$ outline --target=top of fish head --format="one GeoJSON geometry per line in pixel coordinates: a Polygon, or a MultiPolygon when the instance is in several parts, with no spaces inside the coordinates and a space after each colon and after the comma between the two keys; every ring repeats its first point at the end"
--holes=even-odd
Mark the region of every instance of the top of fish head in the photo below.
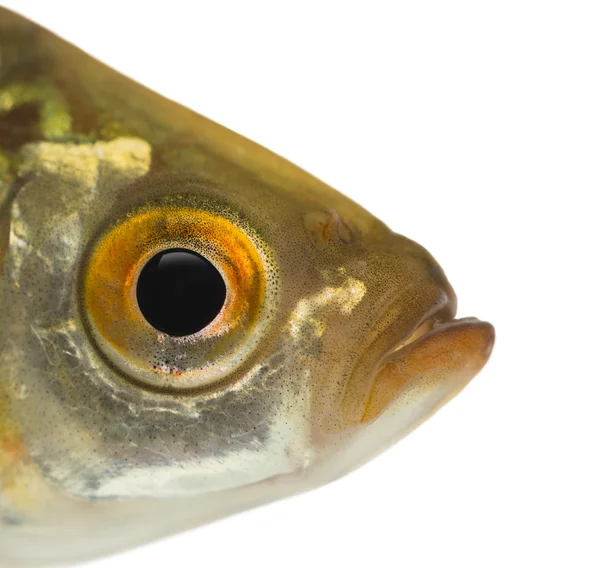
{"type": "Polygon", "coordinates": [[[441,268],[423,247],[395,233],[354,202],[273,153],[131,81],[33,23],[4,10],[0,10],[0,230],[1,293],[0,474],[0,511],[8,532],[0,538],[0,553],[20,555],[18,543],[31,525],[48,524],[45,544],[36,548],[45,560],[91,556],[133,544],[326,482],[360,465],[410,431],[461,389],[486,363],[493,340],[493,327],[474,319],[455,320],[456,297],[441,268]],[[51,526],[75,527],[98,525],[93,537],[60,541],[51,526]]]}

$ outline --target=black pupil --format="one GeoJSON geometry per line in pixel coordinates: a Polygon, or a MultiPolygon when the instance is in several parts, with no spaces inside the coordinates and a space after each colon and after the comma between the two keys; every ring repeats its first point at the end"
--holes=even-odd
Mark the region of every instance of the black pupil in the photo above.
{"type": "Polygon", "coordinates": [[[143,315],[152,326],[168,335],[178,337],[192,334],[206,327],[219,313],[225,301],[226,289],[224,281],[218,270],[206,259],[193,251],[185,249],[170,249],[157,254],[149,260],[140,273],[137,285],[137,301],[143,315]]]}

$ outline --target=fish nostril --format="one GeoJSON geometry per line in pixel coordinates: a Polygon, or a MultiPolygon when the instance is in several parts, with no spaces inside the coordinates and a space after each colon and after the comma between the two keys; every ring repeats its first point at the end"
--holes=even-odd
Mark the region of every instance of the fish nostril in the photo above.
{"type": "Polygon", "coordinates": [[[194,334],[207,326],[220,312],[225,302],[226,288],[223,278],[218,270],[207,259],[195,252],[187,249],[168,249],[157,254],[146,263],[139,276],[136,290],[138,305],[145,319],[155,328],[171,336],[178,337],[194,334]]]}

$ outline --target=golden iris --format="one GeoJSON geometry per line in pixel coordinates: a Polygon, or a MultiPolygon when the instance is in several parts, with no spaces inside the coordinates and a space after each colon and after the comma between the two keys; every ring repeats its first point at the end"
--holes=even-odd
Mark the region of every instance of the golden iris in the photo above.
{"type": "Polygon", "coordinates": [[[100,348],[127,376],[157,388],[178,389],[194,388],[212,383],[231,370],[253,346],[252,332],[260,322],[267,288],[267,255],[258,239],[224,216],[191,207],[163,205],[129,213],[126,218],[100,237],[93,248],[83,276],[83,310],[94,338],[100,348]],[[226,291],[223,307],[212,321],[195,333],[181,337],[171,336],[158,330],[149,323],[140,310],[136,295],[136,287],[140,273],[149,260],[162,251],[184,248],[192,251],[208,260],[220,273],[225,283],[226,291]]]}

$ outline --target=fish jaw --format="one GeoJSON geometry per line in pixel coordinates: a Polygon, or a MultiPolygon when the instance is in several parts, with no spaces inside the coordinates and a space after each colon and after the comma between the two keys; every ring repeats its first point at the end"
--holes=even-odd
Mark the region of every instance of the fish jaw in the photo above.
{"type": "Polygon", "coordinates": [[[461,391],[470,380],[474,378],[485,365],[493,348],[495,333],[492,325],[474,318],[465,318],[442,323],[432,323],[430,330],[402,345],[384,357],[374,376],[371,389],[361,422],[365,424],[375,420],[384,413],[391,412],[401,424],[401,431],[410,431],[461,391]]]}
{"type": "Polygon", "coordinates": [[[342,476],[363,465],[402,439],[430,417],[458,394],[482,369],[489,359],[495,340],[495,330],[491,324],[474,318],[452,319],[442,322],[429,318],[410,335],[397,343],[397,347],[390,350],[380,359],[368,382],[369,386],[361,412],[355,416],[352,423],[346,423],[346,429],[334,436],[324,445],[331,461],[323,469],[322,477],[329,480],[342,476]],[[337,454],[335,459],[331,459],[331,453],[337,454]],[[332,452],[331,447],[339,449],[332,452]]]}

